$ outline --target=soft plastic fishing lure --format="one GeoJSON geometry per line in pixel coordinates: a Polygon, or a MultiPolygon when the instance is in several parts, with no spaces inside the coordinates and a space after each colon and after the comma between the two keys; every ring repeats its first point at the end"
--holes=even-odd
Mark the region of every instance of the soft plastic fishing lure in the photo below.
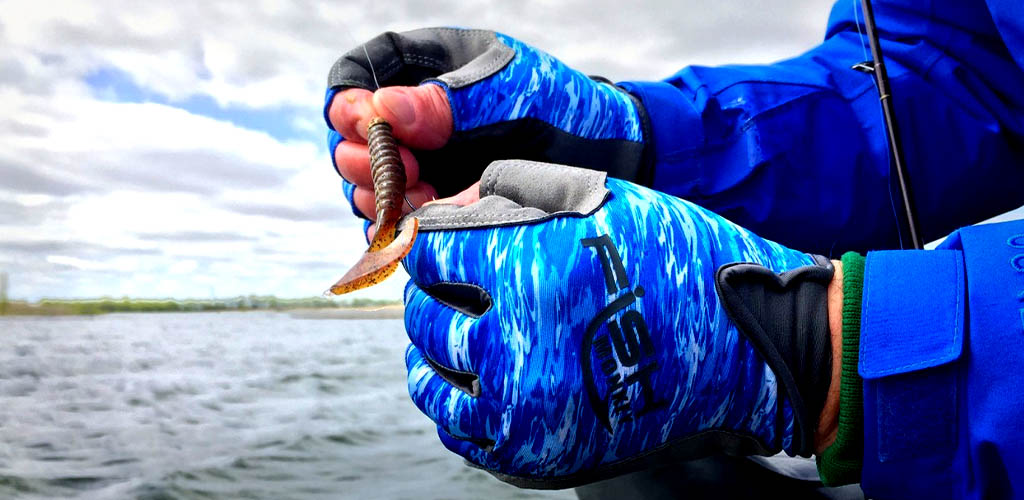
{"type": "Polygon", "coordinates": [[[390,124],[382,118],[376,117],[369,122],[367,135],[372,177],[374,187],[377,229],[367,251],[347,273],[330,288],[329,292],[336,295],[344,294],[380,283],[392,274],[411,249],[418,231],[418,220],[414,217],[402,218],[402,206],[405,201],[406,174],[390,124]]]}

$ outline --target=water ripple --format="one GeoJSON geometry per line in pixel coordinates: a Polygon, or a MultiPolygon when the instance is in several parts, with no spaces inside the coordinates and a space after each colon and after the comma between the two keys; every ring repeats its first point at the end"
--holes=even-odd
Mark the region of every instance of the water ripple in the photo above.
{"type": "Polygon", "coordinates": [[[0,498],[168,499],[445,498],[575,498],[571,492],[527,492],[500,483],[484,473],[465,467],[458,457],[445,451],[436,438],[434,426],[417,412],[407,397],[403,354],[407,340],[400,320],[381,321],[301,320],[274,313],[111,315],[89,318],[0,318],[5,340],[0,353],[0,498]]]}

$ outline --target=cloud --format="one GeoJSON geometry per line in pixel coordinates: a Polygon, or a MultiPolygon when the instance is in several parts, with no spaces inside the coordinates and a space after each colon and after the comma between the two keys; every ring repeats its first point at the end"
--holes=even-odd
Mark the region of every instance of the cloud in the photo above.
{"type": "Polygon", "coordinates": [[[9,192],[63,195],[85,192],[91,190],[91,184],[80,182],[76,179],[66,179],[47,169],[41,169],[38,164],[33,163],[27,159],[18,159],[7,157],[0,151],[0,175],[3,179],[3,185],[9,192]]]}
{"type": "Polygon", "coordinates": [[[343,211],[338,211],[338,204],[319,203],[314,205],[297,206],[292,204],[287,204],[267,202],[238,200],[223,200],[220,205],[225,208],[240,213],[294,221],[324,221],[337,220],[343,211]]]}
{"type": "Polygon", "coordinates": [[[52,0],[44,5],[28,1],[4,3],[5,11],[18,13],[19,22],[6,26],[4,35],[15,47],[34,48],[64,62],[65,68],[80,75],[104,65],[126,70],[138,85],[178,100],[194,95],[210,95],[222,104],[259,108],[278,105],[315,106],[320,99],[327,68],[340,54],[385,30],[406,30],[426,26],[462,26],[495,29],[528,41],[586,70],[617,78],[661,78],[690,62],[761,61],[790,55],[822,38],[830,0],[798,0],[767,3],[748,1],[691,0],[683,4],[661,0],[637,5],[579,0],[472,3],[451,1],[425,3],[417,0],[337,2],[177,2],[173,3],[121,2],[114,8],[109,3],[52,0]]]}
{"type": "Polygon", "coordinates": [[[35,54],[29,53],[16,53],[9,50],[0,50],[0,87],[16,88],[23,92],[32,94],[51,95],[56,87],[56,81],[47,69],[42,58],[35,54]]]}
{"type": "Polygon", "coordinates": [[[279,167],[244,160],[217,150],[194,150],[190,151],[151,151],[126,153],[115,160],[108,158],[96,162],[98,180],[109,186],[152,189],[210,194],[221,192],[226,184],[236,188],[266,188],[280,186],[292,173],[279,167]],[[172,169],[173,174],[169,175],[165,169],[172,169]]]}
{"type": "Polygon", "coordinates": [[[61,267],[76,270],[98,271],[117,272],[123,271],[113,264],[102,262],[88,260],[75,257],[59,255],[50,255],[46,257],[46,261],[61,267]]]}
{"type": "Polygon", "coordinates": [[[259,237],[236,233],[220,232],[198,231],[178,231],[176,232],[145,232],[137,234],[140,239],[152,241],[220,242],[259,241],[259,237]]]}
{"type": "Polygon", "coordinates": [[[22,240],[20,241],[0,241],[0,250],[6,253],[39,255],[52,254],[62,254],[80,256],[141,255],[160,255],[160,250],[153,248],[129,247],[114,247],[68,240],[22,240]]]}
{"type": "MultiPolygon", "coordinates": [[[[55,181],[90,186],[102,186],[107,189],[122,187],[166,188],[207,193],[211,186],[239,185],[250,187],[278,186],[300,167],[317,163],[322,159],[322,146],[305,142],[281,142],[265,133],[249,130],[227,122],[196,115],[172,106],[152,103],[126,103],[97,101],[86,96],[43,97],[12,94],[0,107],[9,116],[20,116],[21,121],[46,130],[46,135],[13,132],[7,126],[5,162],[23,170],[28,166],[55,181]]],[[[0,117],[0,124],[8,120],[0,117]]]]}
{"type": "MultiPolygon", "coordinates": [[[[297,2],[149,2],[54,0],[47,2],[0,0],[0,102],[0,266],[11,273],[13,296],[197,296],[266,293],[295,297],[320,293],[366,250],[359,221],[351,215],[325,151],[320,113],[327,70],[339,55],[381,32],[443,24],[496,29],[538,46],[584,71],[616,79],[665,77],[687,64],[765,61],[793,55],[815,44],[823,35],[829,0],[792,0],[785,2],[656,1],[637,6],[613,2],[534,0],[481,4],[448,0],[426,4],[417,0],[335,2],[312,0],[297,2]]],[[[361,293],[370,297],[399,297],[406,276],[401,272],[384,284],[361,293]]]]}

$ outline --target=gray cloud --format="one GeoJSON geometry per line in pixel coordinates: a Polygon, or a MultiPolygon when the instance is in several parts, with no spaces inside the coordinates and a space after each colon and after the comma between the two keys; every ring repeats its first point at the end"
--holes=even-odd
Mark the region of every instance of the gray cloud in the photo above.
{"type": "Polygon", "coordinates": [[[223,200],[218,204],[222,207],[241,214],[265,216],[280,219],[299,222],[308,222],[312,221],[319,222],[350,222],[354,220],[347,208],[340,204],[334,205],[322,203],[314,203],[303,206],[298,206],[269,202],[259,202],[235,200],[223,200]]]}
{"type": "Polygon", "coordinates": [[[178,191],[205,194],[215,194],[227,189],[255,189],[281,186],[293,173],[275,166],[243,161],[236,157],[229,157],[218,151],[142,151],[126,157],[106,158],[97,162],[98,171],[101,180],[109,185],[143,188],[154,188],[166,191],[178,191]]]}
{"type": "MultiPolygon", "coordinates": [[[[4,132],[16,136],[37,138],[44,137],[49,133],[46,128],[14,119],[10,117],[7,121],[0,122],[0,132],[4,132]]],[[[0,71],[3,71],[1,67],[0,71]]]]}
{"type": "Polygon", "coordinates": [[[93,192],[105,192],[124,188],[205,194],[216,194],[226,189],[246,189],[280,187],[293,173],[275,166],[246,161],[214,151],[120,151],[112,155],[100,151],[77,154],[72,158],[43,151],[26,152],[21,160],[0,157],[0,175],[3,179],[3,187],[14,192],[65,195],[93,192]]]}
{"type": "Polygon", "coordinates": [[[318,272],[324,274],[325,280],[329,280],[332,276],[327,276],[332,273],[345,271],[344,266],[351,263],[347,263],[340,259],[328,259],[309,259],[291,260],[281,263],[292,269],[306,269],[318,272]]]}
{"type": "MultiPolygon", "coordinates": [[[[659,78],[693,60],[708,63],[730,62],[730,54],[772,53],[773,58],[784,56],[780,48],[795,53],[822,38],[830,0],[791,0],[784,2],[689,0],[684,3],[661,0],[635,5],[609,1],[568,0],[559,2],[476,2],[401,0],[382,2],[366,0],[353,2],[305,1],[277,4],[221,2],[119,3],[119,7],[97,9],[96,20],[66,19],[56,15],[38,27],[39,37],[50,44],[42,50],[66,56],[64,66],[79,72],[115,61],[114,53],[135,52],[163,59],[194,75],[207,75],[209,58],[221,42],[238,46],[228,62],[214,69],[224,81],[242,86],[285,75],[309,79],[299,93],[321,88],[329,66],[337,56],[382,31],[441,25],[495,29],[523,39],[590,72],[602,73],[612,78],[659,78]],[[147,18],[162,19],[160,30],[146,29],[135,20],[147,18]]],[[[189,88],[164,88],[178,95],[189,95],[189,88]]],[[[291,96],[281,95],[295,104],[305,104],[291,96]]],[[[130,73],[140,68],[123,67],[130,73]]]]}
{"type": "Polygon", "coordinates": [[[61,200],[31,206],[27,206],[16,202],[0,200],[0,224],[6,224],[14,226],[37,225],[46,221],[55,219],[64,215],[68,209],[68,205],[65,201],[61,200]]]}
{"type": "Polygon", "coordinates": [[[267,244],[260,244],[252,247],[251,250],[254,255],[269,255],[273,256],[292,255],[296,253],[283,250],[278,246],[267,244]]]}
{"type": "Polygon", "coordinates": [[[161,232],[157,233],[149,232],[136,234],[140,239],[152,241],[198,242],[229,242],[258,241],[259,238],[252,236],[237,233],[198,231],[180,231],[176,232],[161,232]]]}
{"type": "Polygon", "coordinates": [[[250,260],[247,253],[241,256],[235,255],[230,255],[218,254],[214,255],[172,251],[166,251],[163,253],[167,256],[177,260],[195,260],[199,263],[200,267],[208,267],[210,263],[240,262],[250,260]]]}
{"type": "Polygon", "coordinates": [[[67,176],[61,177],[51,174],[42,164],[33,162],[29,159],[16,160],[3,157],[3,151],[0,151],[0,176],[3,180],[3,188],[14,192],[38,194],[45,194],[61,196],[86,192],[94,188],[89,184],[67,176]]]}
{"type": "MultiPolygon", "coordinates": [[[[143,30],[117,15],[120,9],[113,8],[96,10],[97,19],[86,22],[81,20],[56,17],[50,19],[47,25],[54,39],[62,41],[66,45],[74,47],[91,47],[113,49],[131,47],[149,51],[174,48],[173,40],[179,39],[189,32],[179,25],[176,29],[155,31],[143,30]],[[106,25],[107,29],[99,30],[95,29],[96,25],[106,25]]],[[[135,15],[158,15],[158,8],[153,4],[146,5],[133,5],[131,9],[135,15]]],[[[192,10],[185,15],[189,17],[199,14],[185,5],[176,6],[183,14],[185,9],[192,10]]]]}
{"type": "MultiPolygon", "coordinates": [[[[27,94],[38,95],[49,95],[53,93],[58,76],[54,74],[54,65],[48,65],[46,60],[36,54],[20,54],[19,58],[0,47],[0,88],[6,87],[15,88],[27,94]]],[[[4,40],[2,31],[0,33],[0,40],[4,40]]]]}
{"type": "MultiPolygon", "coordinates": [[[[24,82],[28,80],[29,75],[22,62],[9,55],[0,56],[0,85],[8,85],[18,87],[24,86],[24,82]]],[[[0,32],[0,37],[4,36],[1,30],[0,32]]]]}
{"type": "MultiPolygon", "coordinates": [[[[428,6],[417,0],[367,3],[359,9],[361,17],[356,19],[331,19],[333,27],[316,24],[306,27],[314,38],[341,30],[360,32],[409,29],[422,26],[453,25],[494,29],[519,38],[568,61],[588,72],[603,74],[613,79],[664,77],[692,61],[711,63],[730,62],[729,55],[773,51],[773,57],[795,55],[823,37],[830,0],[792,0],[785,2],[690,0],[686,2],[660,1],[626,5],[620,2],[575,0],[555,2],[531,0],[520,2],[494,2],[485,7],[473,2],[447,2],[428,6]]],[[[334,36],[323,42],[334,42],[334,46],[351,44],[350,38],[334,36]]]]}
{"type": "Polygon", "coordinates": [[[162,253],[159,249],[151,248],[115,247],[87,243],[71,240],[63,240],[47,239],[45,240],[24,240],[0,241],[0,252],[16,254],[27,254],[40,255],[57,254],[81,257],[87,257],[121,255],[157,255],[162,253]]]}

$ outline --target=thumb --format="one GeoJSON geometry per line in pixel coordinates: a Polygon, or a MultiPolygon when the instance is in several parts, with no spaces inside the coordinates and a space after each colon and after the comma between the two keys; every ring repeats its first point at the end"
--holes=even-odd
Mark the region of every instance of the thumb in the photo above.
{"type": "Polygon", "coordinates": [[[426,84],[415,87],[384,87],[375,92],[372,100],[375,111],[390,123],[397,139],[406,146],[417,149],[436,149],[446,144],[451,136],[453,127],[453,119],[447,95],[441,87],[435,84],[426,84]]]}
{"type": "Polygon", "coordinates": [[[462,206],[466,206],[474,203],[480,200],[480,181],[478,181],[466,189],[453,196],[445,198],[441,198],[429,201],[423,204],[423,206],[434,204],[452,204],[462,206]]]}

